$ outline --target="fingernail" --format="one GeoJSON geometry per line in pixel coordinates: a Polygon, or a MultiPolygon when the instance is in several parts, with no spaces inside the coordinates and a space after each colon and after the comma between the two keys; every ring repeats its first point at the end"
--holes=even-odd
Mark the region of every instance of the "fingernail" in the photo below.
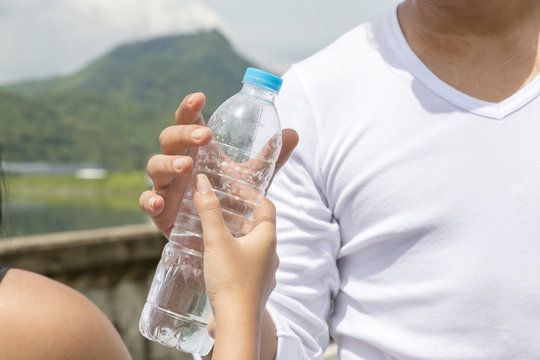
{"type": "Polygon", "coordinates": [[[156,198],[151,198],[149,201],[149,206],[151,210],[155,210],[155,206],[158,199],[156,198]]]}
{"type": "Polygon", "coordinates": [[[191,94],[188,99],[187,102],[187,103],[190,107],[198,95],[198,93],[193,93],[195,94],[191,94]]]}
{"type": "Polygon", "coordinates": [[[191,106],[195,100],[197,100],[198,95],[199,97],[200,92],[196,92],[196,93],[190,95],[188,99],[188,105],[191,106]]]}
{"type": "Polygon", "coordinates": [[[202,137],[206,131],[204,128],[196,128],[192,133],[192,137],[197,140],[202,138],[202,137]]]}
{"type": "Polygon", "coordinates": [[[211,183],[209,181],[206,175],[202,174],[198,174],[197,177],[196,188],[198,192],[203,193],[204,193],[212,189],[211,183]]]}
{"type": "Polygon", "coordinates": [[[182,158],[176,158],[173,162],[174,169],[175,168],[179,170],[182,169],[183,163],[184,163],[184,159],[182,158]]]}

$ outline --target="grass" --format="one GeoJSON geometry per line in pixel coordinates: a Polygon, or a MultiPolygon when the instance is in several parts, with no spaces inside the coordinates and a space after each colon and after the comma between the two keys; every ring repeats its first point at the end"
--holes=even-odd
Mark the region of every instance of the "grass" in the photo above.
{"type": "Polygon", "coordinates": [[[111,173],[102,179],[80,179],[70,175],[33,175],[11,176],[6,177],[7,197],[7,202],[29,202],[42,204],[50,206],[61,206],[65,205],[116,210],[138,210],[138,199],[140,194],[149,187],[145,173],[141,172],[111,173]]]}

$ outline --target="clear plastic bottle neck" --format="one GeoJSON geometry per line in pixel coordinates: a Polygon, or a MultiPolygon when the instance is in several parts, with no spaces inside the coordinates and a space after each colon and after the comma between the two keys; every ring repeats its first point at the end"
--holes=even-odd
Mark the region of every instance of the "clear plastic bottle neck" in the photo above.
{"type": "Polygon", "coordinates": [[[241,93],[258,98],[265,101],[272,103],[274,102],[274,99],[278,92],[267,88],[262,87],[250,82],[244,82],[241,91],[241,93]]]}

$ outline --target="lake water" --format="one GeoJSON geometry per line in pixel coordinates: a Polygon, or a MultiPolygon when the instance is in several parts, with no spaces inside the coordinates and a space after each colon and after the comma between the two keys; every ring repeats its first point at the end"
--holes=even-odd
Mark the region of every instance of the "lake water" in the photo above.
{"type": "Polygon", "coordinates": [[[0,238],[58,232],[90,229],[143,223],[149,221],[147,216],[141,210],[114,210],[96,207],[88,208],[73,206],[52,206],[28,203],[20,203],[14,204],[12,203],[7,206],[3,205],[2,212],[2,228],[0,232],[0,238]]]}

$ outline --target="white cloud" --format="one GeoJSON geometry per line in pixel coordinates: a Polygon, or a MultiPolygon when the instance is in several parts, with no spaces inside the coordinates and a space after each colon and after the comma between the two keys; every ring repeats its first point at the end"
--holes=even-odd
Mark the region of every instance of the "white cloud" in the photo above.
{"type": "Polygon", "coordinates": [[[217,13],[199,0],[5,0],[1,0],[0,13],[0,83],[41,76],[75,71],[91,59],[97,57],[122,42],[145,39],[166,34],[191,32],[201,29],[218,28],[227,33],[227,29],[217,13]]]}
{"type": "Polygon", "coordinates": [[[0,0],[0,84],[25,78],[33,78],[73,72],[121,43],[153,37],[171,33],[190,32],[198,29],[219,28],[228,37],[239,52],[259,65],[282,71],[291,63],[302,59],[325,46],[346,31],[399,0],[336,0],[330,1],[314,0],[275,0],[265,3],[249,0],[0,0]]]}
{"type": "Polygon", "coordinates": [[[92,18],[103,25],[120,30],[130,29],[132,33],[137,33],[143,36],[156,36],[176,32],[188,32],[200,29],[217,28],[224,27],[217,13],[207,6],[197,0],[117,0],[113,1],[107,0],[63,0],[66,8],[72,8],[79,16],[92,18]]]}
{"type": "Polygon", "coordinates": [[[196,1],[188,1],[183,5],[181,1],[175,0],[163,0],[150,3],[148,30],[149,34],[155,36],[165,34],[171,32],[179,32],[189,31],[194,29],[225,28],[217,13],[212,10],[200,2],[196,1]]]}

